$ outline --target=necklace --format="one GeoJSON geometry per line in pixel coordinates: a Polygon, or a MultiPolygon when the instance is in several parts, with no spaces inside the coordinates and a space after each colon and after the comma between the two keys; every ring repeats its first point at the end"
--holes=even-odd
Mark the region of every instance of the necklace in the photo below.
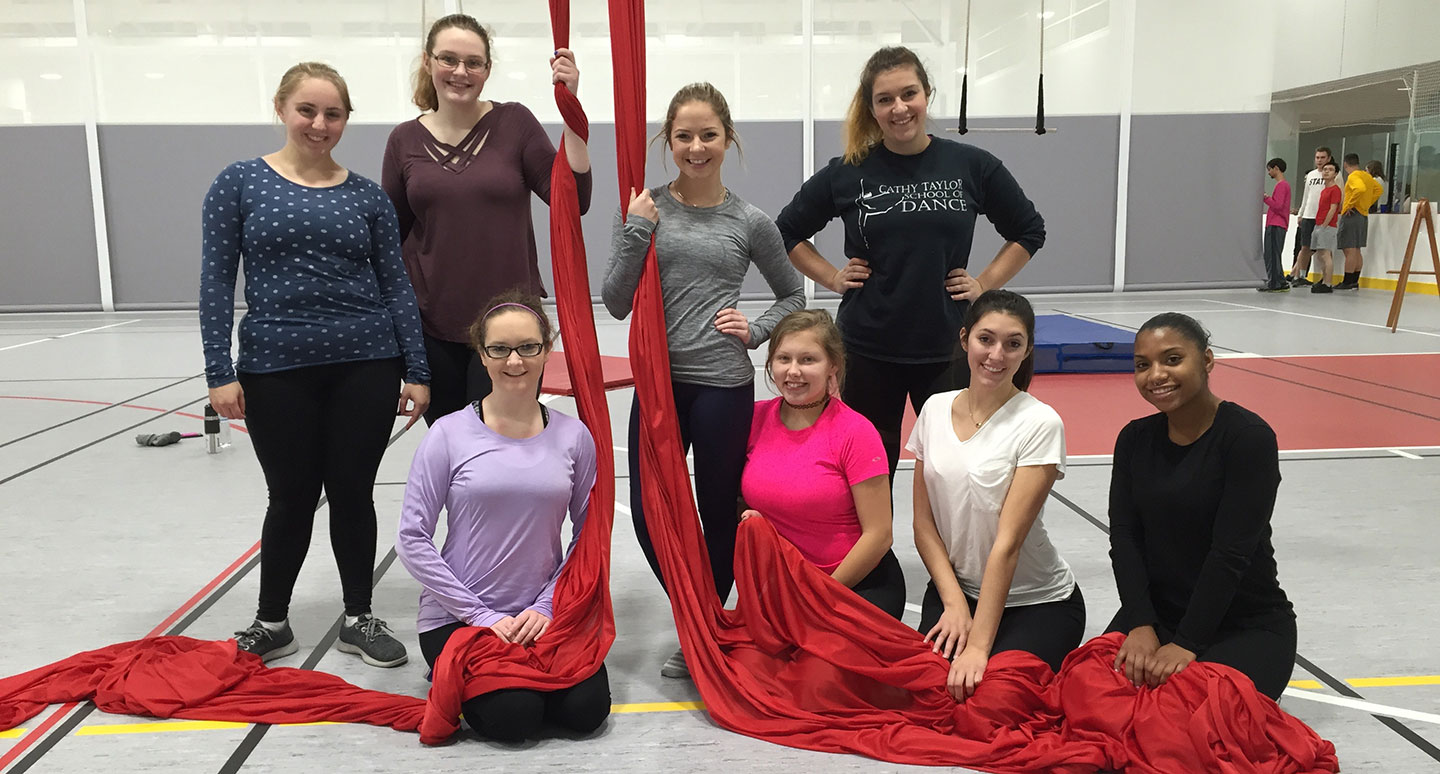
{"type": "Polygon", "coordinates": [[[697,207],[711,207],[718,206],[728,200],[730,196],[728,188],[722,188],[722,194],[720,200],[712,204],[703,204],[689,201],[678,189],[673,181],[669,184],[668,189],[673,196],[680,202],[688,206],[697,207]]]}
{"type": "MultiPolygon", "coordinates": [[[[998,407],[982,420],[976,420],[973,411],[973,398],[971,393],[968,389],[965,394],[966,398],[967,414],[977,430],[995,414],[1000,409],[998,407]]],[[[1010,399],[1008,398],[1000,404],[1001,408],[1010,399]]]]}
{"type": "Polygon", "coordinates": [[[791,403],[787,400],[784,401],[785,405],[796,410],[806,410],[818,407],[828,403],[830,396],[827,394],[818,400],[809,403],[801,404],[797,404],[791,403]]]}

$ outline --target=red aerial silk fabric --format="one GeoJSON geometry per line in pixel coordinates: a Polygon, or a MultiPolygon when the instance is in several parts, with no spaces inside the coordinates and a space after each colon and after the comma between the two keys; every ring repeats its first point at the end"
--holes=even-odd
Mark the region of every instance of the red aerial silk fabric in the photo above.
{"type": "MultiPolygon", "coordinates": [[[[714,592],[676,425],[653,244],[636,295],[630,345],[641,412],[641,457],[646,513],[688,665],[713,719],[726,729],[803,749],[856,753],[898,763],[966,766],[995,772],[1206,771],[1264,774],[1315,774],[1338,771],[1334,747],[1255,690],[1249,679],[1228,667],[1196,662],[1157,690],[1133,688],[1111,668],[1121,635],[1097,638],[1070,655],[1057,678],[1036,657],[1018,652],[997,653],[973,698],[956,704],[943,689],[948,664],[923,645],[917,633],[885,615],[809,564],[761,518],[747,520],[739,529],[736,563],[738,603],[726,611],[714,592]]],[[[579,229],[578,203],[562,145],[552,176],[552,230],[557,297],[577,402],[599,448],[599,474],[585,528],[555,590],[555,620],[543,640],[525,650],[501,642],[487,629],[469,628],[453,636],[438,662],[428,700],[360,689],[331,675],[294,669],[270,669],[229,641],[220,643],[165,636],[93,650],[0,682],[0,729],[11,728],[53,703],[90,699],[110,713],[267,723],[324,721],[361,722],[420,732],[422,742],[436,744],[454,733],[463,699],[503,687],[559,688],[574,684],[599,668],[615,634],[608,590],[609,542],[613,511],[613,457],[579,229]]],[[[643,7],[640,0],[610,0],[621,196],[643,184],[643,7]]],[[[556,97],[569,127],[586,136],[585,117],[573,95],[557,85],[556,97]]],[[[550,0],[557,48],[565,45],[568,16],[564,0],[550,0]]]]}
{"type": "MultiPolygon", "coordinates": [[[[769,741],[812,750],[856,753],[897,763],[969,766],[999,772],[1082,772],[1114,767],[1122,760],[1140,770],[1190,770],[1210,752],[1219,759],[1252,761],[1244,767],[1216,770],[1294,772],[1334,770],[1333,748],[1258,693],[1245,677],[1211,665],[1191,666],[1203,690],[1124,691],[1110,684],[1112,702],[1092,705],[1085,701],[1101,671],[1116,678],[1099,646],[1076,658],[1076,678],[1065,707],[1082,728],[1098,726],[1146,737],[1144,745],[1105,734],[1068,734],[1054,675],[1037,657],[1013,651],[995,655],[975,696],[960,705],[943,688],[949,665],[925,646],[916,632],[890,618],[809,564],[761,518],[741,523],[736,554],[737,606],[727,611],[715,593],[690,488],[672,395],[657,261],[652,240],[633,305],[630,352],[640,413],[640,474],[648,484],[642,492],[645,513],[689,669],[713,719],[727,729],[769,741]],[[1265,758],[1269,749],[1284,749],[1286,756],[1265,758]],[[1195,735],[1215,743],[1201,750],[1195,735]],[[1266,747],[1274,732],[1285,741],[1266,747]],[[1165,757],[1182,747],[1190,756],[1165,757]],[[1147,754],[1158,768],[1143,768],[1147,754]]],[[[643,0],[609,0],[620,200],[644,185],[645,40],[643,0]]]]}

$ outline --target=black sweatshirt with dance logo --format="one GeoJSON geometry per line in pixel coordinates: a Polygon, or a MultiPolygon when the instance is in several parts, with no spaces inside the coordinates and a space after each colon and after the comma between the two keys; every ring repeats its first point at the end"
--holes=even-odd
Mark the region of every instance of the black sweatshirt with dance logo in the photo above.
{"type": "Polygon", "coordinates": [[[1016,242],[1032,255],[1045,243],[1044,220],[998,157],[973,146],[935,137],[920,154],[899,155],[878,144],[859,165],[849,165],[839,156],[809,179],[776,219],[787,251],[820,231],[832,218],[842,218],[845,255],[832,261],[842,264],[854,257],[867,260],[872,274],[861,287],[844,293],[837,319],[848,351],[876,360],[907,363],[945,362],[951,358],[967,304],[951,300],[944,288],[945,277],[954,268],[968,268],[976,216],[983,213],[1005,240],[1016,242]]]}

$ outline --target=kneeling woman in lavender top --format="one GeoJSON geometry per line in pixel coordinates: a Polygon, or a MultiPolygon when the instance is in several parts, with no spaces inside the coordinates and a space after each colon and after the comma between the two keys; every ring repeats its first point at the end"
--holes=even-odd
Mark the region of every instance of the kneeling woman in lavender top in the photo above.
{"type": "MultiPolygon", "coordinates": [[[[488,627],[503,640],[525,648],[544,636],[553,618],[551,602],[557,580],[575,542],[562,551],[562,527],[568,512],[575,537],[581,533],[596,472],[596,447],[589,430],[577,419],[548,409],[536,401],[537,385],[552,347],[553,328],[537,297],[511,292],[493,299],[471,328],[471,340],[494,384],[493,392],[467,409],[444,416],[431,427],[417,450],[408,478],[397,543],[398,558],[421,585],[417,630],[424,659],[433,665],[451,635],[465,626],[488,627]],[[434,536],[442,507],[447,512],[447,533],[443,547],[436,548],[434,536]]],[[[610,699],[607,673],[603,664],[596,674],[570,688],[549,692],[510,688],[476,696],[462,704],[465,720],[481,735],[507,742],[535,737],[546,721],[583,734],[596,730],[609,715],[610,699]]]]}

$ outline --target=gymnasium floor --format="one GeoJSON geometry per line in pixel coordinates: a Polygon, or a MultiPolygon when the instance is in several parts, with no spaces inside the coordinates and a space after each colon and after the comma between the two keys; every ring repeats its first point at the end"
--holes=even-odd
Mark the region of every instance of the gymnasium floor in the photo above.
{"type": "MultiPolygon", "coordinates": [[[[1440,770],[1440,584],[1435,561],[1440,493],[1440,301],[1424,295],[1408,298],[1399,334],[1382,328],[1391,295],[1369,290],[1323,297],[1235,290],[1035,297],[1037,309],[1133,328],[1159,311],[1188,311],[1210,328],[1221,361],[1212,380],[1217,393],[1256,410],[1276,427],[1282,447],[1282,484],[1273,526],[1282,582],[1299,612],[1301,662],[1293,686],[1314,695],[1359,699],[1424,714],[1404,722],[1290,695],[1281,704],[1335,744],[1346,772],[1416,772],[1440,770]]],[[[165,448],[137,448],[132,436],[143,431],[198,430],[205,393],[197,325],[193,312],[4,315],[0,317],[0,615],[0,677],[15,674],[83,650],[157,633],[224,639],[253,616],[258,581],[255,553],[265,501],[263,478],[243,432],[220,455],[206,455],[200,438],[165,448]]],[[[611,584],[618,635],[608,661],[616,712],[595,739],[556,738],[512,748],[467,737],[446,747],[424,749],[414,735],[363,726],[256,727],[115,717],[81,708],[59,716],[54,707],[0,738],[0,771],[472,771],[477,770],[924,771],[860,758],[792,750],[720,730],[694,704],[699,698],[690,682],[660,678],[659,665],[677,645],[667,605],[637,548],[628,516],[628,480],[619,481],[611,584]]],[[[1051,534],[1079,578],[1089,606],[1088,634],[1098,634],[1118,607],[1104,536],[1110,447],[1121,424],[1148,411],[1127,375],[1040,377],[1033,392],[1059,409],[1067,424],[1071,467],[1044,511],[1051,534]]],[[[427,689],[413,625],[418,587],[394,561],[391,548],[406,471],[424,424],[396,438],[381,467],[376,498],[381,523],[374,609],[410,648],[412,663],[393,670],[374,669],[333,649],[339,590],[322,514],[291,612],[301,651],[276,665],[319,668],[370,688],[419,695],[427,689]]],[[[895,519],[895,542],[914,604],[926,577],[912,544],[908,497],[901,496],[895,519]]],[[[598,313],[603,353],[624,356],[626,326],[598,313]]],[[[623,432],[631,391],[609,393],[614,425],[623,432]]],[[[908,493],[911,473],[901,469],[895,490],[908,493]]]]}

